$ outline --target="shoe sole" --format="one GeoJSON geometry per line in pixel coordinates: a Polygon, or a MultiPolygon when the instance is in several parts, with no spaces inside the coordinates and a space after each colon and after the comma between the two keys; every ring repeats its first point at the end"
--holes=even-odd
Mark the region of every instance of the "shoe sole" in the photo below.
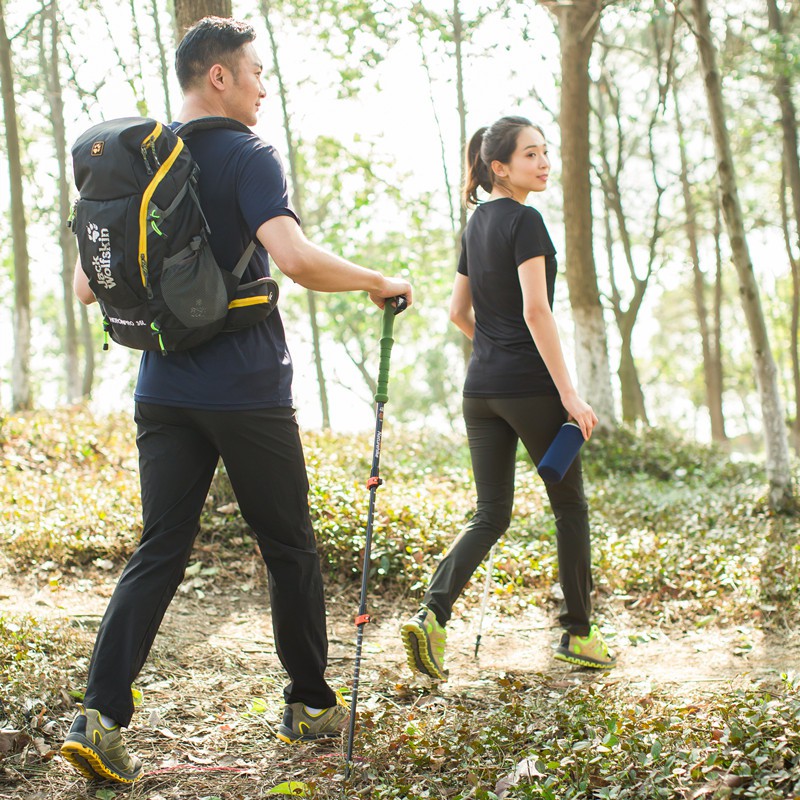
{"type": "Polygon", "coordinates": [[[435,680],[446,681],[449,673],[443,673],[436,667],[428,648],[428,638],[420,627],[412,623],[408,623],[401,628],[401,635],[406,653],[409,668],[435,680]]]}
{"type": "Polygon", "coordinates": [[[582,658],[573,654],[560,652],[556,652],[553,657],[557,660],[570,663],[579,666],[592,669],[605,670],[613,669],[616,665],[616,659],[612,662],[603,662],[582,658]]]}
{"type": "Polygon", "coordinates": [[[310,734],[303,734],[299,736],[294,736],[293,732],[279,729],[276,733],[276,737],[280,740],[291,745],[296,745],[333,739],[341,736],[342,730],[330,733],[310,734]]]}
{"type": "Polygon", "coordinates": [[[103,759],[100,753],[86,741],[73,740],[65,741],[61,748],[60,753],[81,775],[91,780],[109,780],[124,784],[131,784],[141,775],[141,768],[133,775],[123,774],[109,766],[103,759]]]}

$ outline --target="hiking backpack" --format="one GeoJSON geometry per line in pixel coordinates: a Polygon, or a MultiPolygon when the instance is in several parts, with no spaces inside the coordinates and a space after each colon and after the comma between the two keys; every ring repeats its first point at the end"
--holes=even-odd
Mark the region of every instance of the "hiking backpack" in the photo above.
{"type": "Polygon", "coordinates": [[[73,208],[69,224],[77,238],[81,266],[103,312],[105,334],[123,346],[141,350],[177,351],[197,346],[221,332],[246,327],[265,318],[277,304],[278,288],[274,280],[267,277],[240,286],[241,278],[255,250],[256,242],[251,242],[232,271],[219,268],[208,241],[210,229],[200,206],[198,187],[200,171],[183,139],[193,131],[219,127],[250,132],[241,122],[221,117],[201,118],[172,129],[152,119],[137,117],[105,121],[89,129],[77,139],[72,149],[74,177],[80,196],[73,208]]]}

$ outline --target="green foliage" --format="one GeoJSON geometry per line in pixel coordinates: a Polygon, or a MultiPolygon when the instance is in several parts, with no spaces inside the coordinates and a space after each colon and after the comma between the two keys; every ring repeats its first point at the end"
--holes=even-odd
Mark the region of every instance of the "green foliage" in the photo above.
{"type": "MultiPolygon", "coordinates": [[[[668,621],[678,607],[683,618],[703,625],[713,618],[736,624],[744,622],[793,623],[800,610],[800,546],[794,519],[770,515],[764,496],[766,481],[759,466],[734,463],[720,450],[683,442],[656,428],[641,434],[624,428],[604,437],[593,437],[583,452],[598,591],[623,597],[630,606],[668,621]]],[[[62,566],[88,564],[99,558],[121,563],[134,548],[140,532],[140,511],[132,424],[121,417],[93,419],[86,412],[5,417],[0,428],[3,463],[0,486],[7,501],[0,517],[0,538],[4,555],[19,567],[53,561],[62,566]]],[[[380,472],[385,482],[377,494],[370,565],[370,588],[376,592],[421,593],[443,552],[473,512],[475,499],[466,444],[461,438],[407,431],[386,423],[380,472]]],[[[369,494],[365,484],[371,467],[372,432],[348,436],[304,433],[310,487],[309,504],[326,576],[330,582],[357,585],[362,572],[369,494]]],[[[494,590],[507,605],[550,602],[550,589],[557,580],[555,526],[542,482],[521,449],[513,517],[507,535],[500,541],[493,568],[494,590]]],[[[242,548],[249,537],[222,466],[214,481],[203,520],[204,538],[227,548],[242,548]]],[[[476,601],[482,584],[480,570],[466,592],[465,603],[476,601]]]]}
{"type": "Polygon", "coordinates": [[[117,417],[93,418],[89,414],[57,411],[6,417],[0,422],[0,442],[4,462],[0,470],[0,488],[6,500],[0,513],[0,536],[4,553],[21,565],[50,561],[85,564],[97,558],[119,559],[128,553],[140,533],[136,463],[133,450],[133,426],[117,417]]]}
{"type": "Polygon", "coordinates": [[[60,708],[66,703],[61,693],[64,685],[65,676],[86,668],[87,660],[78,655],[78,645],[74,631],[63,625],[47,624],[29,615],[15,615],[4,612],[0,614],[0,683],[4,688],[0,703],[0,729],[6,724],[21,725],[23,721],[47,709],[60,708]]]}
{"type": "MultiPolygon", "coordinates": [[[[782,800],[800,791],[800,682],[796,676],[697,693],[688,701],[646,688],[610,682],[553,681],[541,676],[502,675],[485,683],[480,693],[467,691],[449,699],[407,693],[391,718],[396,724],[387,724],[382,709],[366,708],[360,714],[359,749],[370,756],[347,795],[378,800],[401,797],[412,800],[442,796],[455,798],[573,800],[701,797],[782,800]]],[[[330,798],[323,775],[310,796],[330,798]]]]}
{"type": "MultiPolygon", "coordinates": [[[[795,675],[750,682],[746,677],[712,691],[690,684],[687,698],[642,684],[575,676],[571,680],[487,674],[480,686],[442,697],[392,681],[359,706],[358,753],[370,754],[357,767],[349,798],[421,800],[429,797],[576,800],[694,797],[781,799],[800,792],[800,681],[795,675]]],[[[741,626],[741,653],[752,647],[749,626],[796,626],[800,613],[800,550],[795,519],[770,515],[764,497],[764,477],[753,465],[735,465],[717,450],[688,445],[660,431],[620,431],[604,440],[592,440],[585,453],[600,617],[606,612],[609,592],[636,614],[643,632],[650,622],[665,631],[676,617],[682,629],[716,624],[741,626]]],[[[92,419],[85,411],[5,417],[0,427],[3,462],[0,487],[12,502],[4,509],[0,537],[7,562],[21,567],[45,558],[81,564],[98,557],[121,559],[134,542],[139,518],[131,423],[120,418],[92,419]],[[36,503],[43,526],[27,507],[36,503]],[[97,486],[116,480],[107,493],[97,486]]],[[[439,555],[469,515],[475,499],[465,442],[434,434],[414,435],[388,424],[386,428],[372,557],[370,591],[390,596],[417,592],[427,581],[439,555]]],[[[372,441],[371,433],[343,436],[307,433],[305,437],[312,514],[328,581],[356,587],[361,575],[372,441]]],[[[61,687],[83,685],[89,643],[65,627],[5,613],[0,616],[0,684],[7,687],[0,710],[14,727],[32,727],[43,708],[67,710],[61,687]]],[[[550,603],[550,587],[557,579],[553,522],[542,484],[529,462],[520,455],[514,519],[494,562],[494,591],[509,614],[517,603],[550,603]]],[[[234,500],[221,470],[204,524],[216,539],[203,553],[241,543],[246,529],[238,514],[213,510],[234,500]]],[[[332,798],[341,764],[333,758],[307,777],[309,797],[332,798]]],[[[482,581],[477,579],[461,602],[478,603],[482,581]]],[[[248,713],[257,725],[264,707],[254,704],[248,713]]]]}
{"type": "Polygon", "coordinates": [[[593,436],[584,449],[584,469],[590,479],[607,478],[615,474],[646,476],[665,481],[672,481],[693,478],[702,479],[709,485],[760,475],[760,470],[753,465],[733,462],[729,454],[719,447],[705,445],[681,438],[663,428],[650,428],[639,430],[626,426],[621,426],[609,432],[602,432],[593,436]]]}

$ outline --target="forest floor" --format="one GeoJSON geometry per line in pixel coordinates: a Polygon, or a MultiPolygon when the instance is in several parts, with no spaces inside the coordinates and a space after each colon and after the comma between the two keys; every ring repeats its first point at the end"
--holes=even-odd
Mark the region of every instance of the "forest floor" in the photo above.
{"type": "MultiPolygon", "coordinates": [[[[143,777],[130,789],[89,783],[72,771],[56,752],[74,712],[60,712],[50,724],[42,761],[34,768],[0,767],[1,800],[55,800],[128,797],[140,800],[249,800],[267,795],[270,789],[285,781],[311,781],[316,797],[348,797],[343,779],[345,741],[326,745],[289,747],[271,735],[281,715],[283,675],[274,652],[263,566],[254,554],[201,581],[188,576],[169,610],[137,685],[144,697],[125,739],[145,764],[143,777]]],[[[415,609],[414,600],[373,597],[368,603],[373,622],[365,628],[358,710],[368,712],[369,725],[381,719],[401,732],[413,716],[426,713],[425,706],[464,702],[466,697],[477,711],[497,701],[499,676],[543,679],[551,686],[594,682],[600,691],[610,686],[630,694],[632,704],[658,690],[687,703],[717,690],[773,678],[800,666],[800,634],[796,631],[765,631],[754,625],[718,628],[712,620],[683,622],[677,606],[658,623],[630,597],[598,597],[598,615],[620,660],[616,670],[600,674],[571,668],[551,658],[560,633],[555,624],[555,598],[546,599],[544,607],[513,601],[513,610],[503,609],[504,597],[492,595],[484,622],[479,658],[474,654],[479,612],[477,605],[459,608],[448,629],[449,682],[432,687],[408,671],[397,629],[415,609]]],[[[52,579],[53,566],[28,575],[0,571],[0,607],[14,615],[30,615],[74,631],[76,650],[88,658],[96,630],[115,583],[117,567],[107,569],[73,570],[52,579]]],[[[351,588],[340,592],[334,587],[328,591],[330,683],[338,688],[351,684],[355,652],[354,616],[358,600],[351,588]]],[[[384,765],[371,762],[369,743],[356,733],[354,787],[362,770],[380,770],[384,765]]]]}

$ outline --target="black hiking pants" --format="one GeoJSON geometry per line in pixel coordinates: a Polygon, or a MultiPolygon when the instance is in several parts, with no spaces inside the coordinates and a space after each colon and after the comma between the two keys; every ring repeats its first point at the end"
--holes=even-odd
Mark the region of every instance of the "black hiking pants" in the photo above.
{"type": "MultiPolygon", "coordinates": [[[[536,396],[520,398],[463,398],[463,409],[477,493],[477,511],[457,537],[438,566],[423,601],[435,614],[440,624],[444,625],[451,617],[452,607],[476,569],[509,526],[513,507],[515,469],[517,442],[521,440],[534,462],[538,464],[567,416],[558,396],[536,396]]],[[[588,509],[584,492],[579,455],[560,483],[546,485],[556,524],[559,579],[564,595],[558,621],[570,634],[584,636],[588,634],[590,626],[592,578],[588,509]]]]}
{"type": "Polygon", "coordinates": [[[128,727],[133,713],[131,685],[145,662],[165,612],[183,578],[199,528],[199,520],[219,458],[223,460],[242,515],[252,529],[267,567],[274,637],[278,655],[291,680],[284,690],[285,703],[301,701],[310,706],[322,708],[335,705],[335,695],[324,679],[327,662],[327,636],[322,577],[308,506],[308,482],[299,431],[292,408],[274,408],[246,411],[207,411],[138,403],[136,415],[143,516],[143,537],[120,578],[100,626],[89,669],[85,704],[128,727]]]}

